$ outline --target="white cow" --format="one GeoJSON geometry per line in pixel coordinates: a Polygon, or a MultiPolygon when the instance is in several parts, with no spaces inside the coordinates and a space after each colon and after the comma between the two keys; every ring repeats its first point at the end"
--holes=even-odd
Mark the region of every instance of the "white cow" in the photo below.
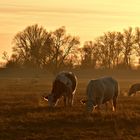
{"type": "Polygon", "coordinates": [[[109,102],[107,101],[112,101],[113,112],[114,111],[116,110],[116,101],[119,91],[119,86],[117,81],[111,77],[103,77],[98,79],[92,80],[91,79],[87,86],[87,100],[84,100],[81,102],[86,103],[87,111],[92,112],[94,106],[95,107],[100,108],[100,105],[109,102]]]}
{"type": "Polygon", "coordinates": [[[48,101],[49,106],[53,107],[54,106],[56,105],[58,100],[63,96],[64,98],[64,105],[67,106],[67,105],[72,106],[73,102],[73,97],[76,89],[77,83],[77,79],[75,75],[71,72],[62,72],[58,74],[55,79],[53,83],[52,90],[50,94],[43,98],[48,101]]]}

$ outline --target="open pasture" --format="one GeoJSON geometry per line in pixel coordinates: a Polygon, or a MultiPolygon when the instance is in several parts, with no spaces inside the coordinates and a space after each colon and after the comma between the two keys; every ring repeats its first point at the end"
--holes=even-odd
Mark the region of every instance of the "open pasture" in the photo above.
{"type": "Polygon", "coordinates": [[[95,112],[90,115],[85,114],[85,106],[81,105],[80,100],[85,97],[85,92],[88,79],[84,78],[85,77],[79,78],[77,90],[74,99],[74,106],[71,108],[64,108],[61,99],[56,108],[52,110],[47,107],[47,102],[40,97],[45,94],[50,92],[53,78],[49,77],[50,78],[1,78],[0,81],[1,82],[0,87],[0,140],[60,140],[58,139],[65,140],[115,140],[140,140],[140,94],[133,97],[127,97],[126,93],[129,87],[129,84],[133,82],[138,82],[138,79],[116,79],[120,82],[121,93],[119,96],[117,106],[117,112],[112,112],[110,107],[107,111],[103,105],[100,113],[95,112]]]}

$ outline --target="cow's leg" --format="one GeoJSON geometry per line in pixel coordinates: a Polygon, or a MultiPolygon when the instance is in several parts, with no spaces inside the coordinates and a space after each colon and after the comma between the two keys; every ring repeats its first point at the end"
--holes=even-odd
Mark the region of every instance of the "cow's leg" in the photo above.
{"type": "Polygon", "coordinates": [[[68,95],[67,98],[67,102],[68,106],[71,106],[71,97],[72,99],[71,95],[68,95]]]}
{"type": "Polygon", "coordinates": [[[68,102],[68,106],[70,106],[71,107],[73,103],[71,102],[73,102],[73,98],[72,89],[70,87],[67,91],[68,102]]]}
{"type": "Polygon", "coordinates": [[[96,111],[97,109],[99,113],[102,103],[103,99],[98,97],[97,99],[96,97],[96,101],[97,105],[95,107],[96,111]]]}
{"type": "Polygon", "coordinates": [[[108,110],[108,102],[105,103],[106,109],[107,112],[108,110]]]}
{"type": "Polygon", "coordinates": [[[68,106],[70,106],[70,99],[71,101],[70,97],[71,99],[70,95],[66,98],[68,98],[68,106]]]}
{"type": "Polygon", "coordinates": [[[107,112],[110,108],[110,105],[113,106],[113,100],[108,100],[110,101],[105,102],[106,110],[107,112]]]}
{"type": "Polygon", "coordinates": [[[71,106],[73,106],[73,102],[74,94],[71,94],[71,106]]]}
{"type": "Polygon", "coordinates": [[[111,106],[113,106],[112,110],[115,111],[116,111],[116,102],[117,98],[115,96],[113,99],[113,105],[111,106]]]}
{"type": "Polygon", "coordinates": [[[73,106],[74,99],[75,91],[74,89],[73,93],[71,88],[71,105],[73,106]]]}
{"type": "Polygon", "coordinates": [[[75,95],[71,94],[70,94],[68,98],[68,103],[70,107],[73,105],[73,96],[75,95]]]}
{"type": "Polygon", "coordinates": [[[64,96],[64,107],[66,107],[66,96],[64,96]]]}

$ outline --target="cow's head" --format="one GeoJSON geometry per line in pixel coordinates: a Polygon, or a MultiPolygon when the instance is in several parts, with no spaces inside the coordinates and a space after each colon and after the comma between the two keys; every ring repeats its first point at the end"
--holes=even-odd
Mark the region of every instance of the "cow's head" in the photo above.
{"type": "Polygon", "coordinates": [[[130,88],[128,92],[128,96],[132,96],[132,94],[134,94],[133,90],[130,88]]]}
{"type": "Polygon", "coordinates": [[[83,99],[82,100],[81,98],[80,103],[84,105],[87,103],[87,100],[83,99]]]}
{"type": "Polygon", "coordinates": [[[54,107],[56,105],[57,101],[57,99],[55,99],[54,94],[50,94],[46,96],[45,95],[44,100],[48,101],[48,105],[51,107],[54,107]]]}
{"type": "Polygon", "coordinates": [[[80,100],[81,104],[86,105],[86,108],[87,112],[92,112],[93,108],[97,107],[96,106],[95,102],[91,100],[83,99],[80,100]]]}

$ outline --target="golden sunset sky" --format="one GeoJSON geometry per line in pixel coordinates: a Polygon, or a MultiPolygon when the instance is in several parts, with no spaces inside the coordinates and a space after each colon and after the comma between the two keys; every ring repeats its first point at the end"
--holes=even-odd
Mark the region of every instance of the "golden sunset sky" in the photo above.
{"type": "Polygon", "coordinates": [[[1,0],[0,3],[0,57],[3,51],[7,51],[10,56],[12,49],[12,45],[11,43],[14,35],[20,31],[24,30],[27,26],[32,25],[37,23],[37,24],[41,25],[49,31],[54,30],[62,26],[66,26],[67,33],[69,33],[72,35],[80,36],[81,43],[88,40],[93,40],[97,37],[102,35],[104,32],[111,31],[123,31],[124,28],[140,26],[140,0],[1,0]]]}

